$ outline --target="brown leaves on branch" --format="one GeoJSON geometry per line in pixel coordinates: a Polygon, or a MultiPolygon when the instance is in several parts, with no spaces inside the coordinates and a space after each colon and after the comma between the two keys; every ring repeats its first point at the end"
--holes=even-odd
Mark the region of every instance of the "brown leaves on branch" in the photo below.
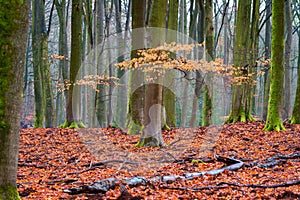
{"type": "MultiPolygon", "coordinates": [[[[119,79],[115,77],[111,77],[103,75],[86,75],[81,79],[76,81],[73,85],[84,86],[88,86],[95,90],[96,92],[100,92],[99,91],[97,88],[97,86],[101,84],[106,85],[112,85],[116,86],[121,84],[116,83],[119,79]]],[[[60,83],[58,83],[57,88],[59,92],[63,92],[70,89],[70,86],[73,84],[68,80],[64,80],[64,82],[60,83]]]]}
{"type": "MultiPolygon", "coordinates": [[[[246,84],[256,84],[256,81],[253,79],[254,75],[263,75],[264,72],[256,69],[248,64],[242,67],[238,66],[233,66],[231,65],[227,66],[223,63],[223,59],[218,58],[211,61],[207,61],[206,57],[209,57],[204,50],[205,47],[204,44],[180,44],[172,43],[170,44],[165,44],[162,46],[155,48],[137,50],[138,57],[133,59],[115,64],[115,66],[123,70],[133,69],[137,69],[141,70],[146,73],[149,72],[156,73],[157,76],[162,76],[168,71],[166,70],[175,69],[181,71],[193,71],[198,70],[204,73],[212,73],[218,76],[224,77],[228,80],[230,84],[235,84],[239,85],[246,84]],[[190,58],[192,53],[200,55],[202,55],[203,59],[194,59],[190,58]]],[[[256,64],[262,66],[269,64],[269,60],[262,61],[258,60],[256,64]]]]}

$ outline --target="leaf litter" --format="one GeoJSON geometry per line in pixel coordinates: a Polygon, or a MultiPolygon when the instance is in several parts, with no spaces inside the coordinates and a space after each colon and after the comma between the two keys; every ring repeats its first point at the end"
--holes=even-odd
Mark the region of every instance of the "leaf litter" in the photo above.
{"type": "MultiPolygon", "coordinates": [[[[174,148],[170,152],[167,148],[148,147],[138,148],[134,146],[139,139],[139,135],[127,135],[122,130],[109,127],[104,129],[92,129],[81,131],[70,129],[22,129],[20,139],[18,171],[17,181],[18,189],[22,199],[300,199],[300,193],[299,181],[300,173],[300,125],[285,124],[286,130],[278,132],[274,131],[268,132],[263,131],[264,122],[248,122],[222,125],[222,128],[211,128],[199,127],[191,132],[193,136],[183,148],[174,148]],[[78,188],[87,188],[104,180],[112,180],[116,180],[115,185],[104,192],[88,192],[70,195],[66,191],[78,188]],[[235,170],[228,170],[232,160],[238,160],[244,164],[235,170]],[[129,181],[137,181],[140,176],[150,183],[148,184],[129,185],[129,181]],[[159,165],[149,166],[149,159],[142,163],[142,158],[147,157],[151,159],[160,158],[156,161],[159,165]],[[150,157],[157,152],[161,152],[160,156],[150,157]],[[160,181],[152,181],[158,177],[160,181]],[[110,156],[106,153],[111,152],[110,156]],[[212,137],[215,133],[216,137],[212,137]]],[[[168,131],[163,131],[163,137],[167,144],[171,145],[179,140],[178,135],[186,130],[179,128],[175,128],[168,131]]]]}

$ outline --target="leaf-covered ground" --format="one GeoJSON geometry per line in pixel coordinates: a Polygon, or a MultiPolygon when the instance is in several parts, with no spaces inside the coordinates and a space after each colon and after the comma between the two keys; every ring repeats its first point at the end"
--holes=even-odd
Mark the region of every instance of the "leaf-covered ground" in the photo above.
{"type": "Polygon", "coordinates": [[[169,146],[174,148],[166,153],[164,149],[146,147],[142,148],[134,147],[139,137],[125,134],[120,130],[111,128],[103,129],[89,129],[82,131],[78,131],[71,129],[25,129],[21,131],[20,143],[18,177],[18,190],[23,199],[131,199],[121,195],[119,185],[104,194],[85,194],[70,195],[62,191],[72,188],[77,188],[94,183],[96,181],[112,177],[121,181],[131,177],[142,176],[150,179],[155,176],[178,175],[195,172],[200,172],[223,168],[225,164],[216,160],[213,155],[219,155],[240,160],[245,163],[243,167],[235,171],[225,171],[216,175],[207,174],[191,179],[179,179],[170,183],[162,182],[156,182],[151,185],[146,185],[134,187],[125,186],[130,194],[141,199],[300,199],[300,185],[284,186],[285,183],[299,181],[300,177],[300,125],[286,125],[286,131],[276,132],[266,132],[262,131],[264,124],[257,122],[224,125],[220,127],[200,128],[188,131],[184,129],[175,129],[163,132],[164,139],[169,146]],[[290,159],[284,159],[282,155],[293,155],[297,155],[290,159]],[[267,188],[275,184],[283,184],[284,187],[267,188]],[[181,133],[190,139],[183,141],[180,137],[181,133]],[[141,165],[135,165],[133,161],[137,162],[141,165]],[[152,166],[149,160],[156,164],[152,166]],[[264,187],[254,187],[259,185],[264,187]],[[162,152],[161,156],[158,152],[162,152]]]}

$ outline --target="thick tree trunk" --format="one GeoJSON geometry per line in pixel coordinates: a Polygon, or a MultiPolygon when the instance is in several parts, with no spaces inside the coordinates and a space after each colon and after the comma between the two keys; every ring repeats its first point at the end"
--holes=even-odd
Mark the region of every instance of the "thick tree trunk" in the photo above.
{"type": "Polygon", "coordinates": [[[268,131],[277,130],[275,131],[283,130],[284,128],[283,124],[280,118],[279,109],[283,87],[284,73],[284,64],[283,60],[284,48],[284,1],[272,0],[272,36],[271,59],[271,78],[270,95],[269,99],[267,120],[264,129],[268,131]]]}
{"type": "Polygon", "coordinates": [[[24,70],[28,26],[28,19],[29,1],[22,1],[22,4],[18,1],[1,1],[0,6],[0,19],[5,19],[5,23],[0,23],[0,78],[1,82],[0,93],[0,160],[0,199],[20,199],[18,193],[16,184],[18,156],[20,114],[21,106],[21,98],[23,74],[24,70]]]}
{"type": "MultiPolygon", "coordinates": [[[[251,65],[250,54],[250,50],[251,44],[249,41],[250,37],[249,36],[250,29],[251,9],[251,4],[252,0],[239,0],[238,4],[238,8],[236,30],[236,38],[234,47],[234,65],[237,69],[242,68],[238,76],[246,76],[249,70],[244,67],[251,65]]],[[[248,120],[253,120],[250,114],[250,98],[249,97],[251,92],[251,88],[248,82],[243,82],[240,84],[233,84],[232,89],[232,106],[230,116],[226,122],[229,123],[240,121],[244,122],[248,120]]]]}
{"type": "MultiPolygon", "coordinates": [[[[161,127],[162,123],[163,96],[162,91],[162,84],[161,86],[162,79],[157,72],[151,73],[150,71],[150,77],[157,77],[158,84],[147,84],[145,92],[145,101],[144,120],[142,132],[140,139],[137,146],[163,146],[164,144],[162,137],[161,127]]],[[[153,0],[150,17],[150,26],[154,27],[165,28],[166,22],[167,0],[153,0]]],[[[165,41],[165,30],[161,29],[162,30],[150,30],[151,43],[153,47],[161,46],[165,41]]]]}

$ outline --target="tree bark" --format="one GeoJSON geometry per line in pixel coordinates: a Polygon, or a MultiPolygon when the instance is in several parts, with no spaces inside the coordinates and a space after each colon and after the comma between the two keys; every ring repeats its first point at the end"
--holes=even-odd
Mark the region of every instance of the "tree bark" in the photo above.
{"type": "MultiPolygon", "coordinates": [[[[239,73],[237,76],[246,76],[249,70],[244,67],[250,65],[251,63],[250,56],[250,44],[249,40],[251,12],[251,4],[252,0],[239,0],[238,4],[238,8],[236,30],[236,38],[234,46],[234,65],[239,73]],[[244,69],[245,73],[242,71],[244,69]]],[[[232,86],[232,106],[230,115],[226,123],[234,123],[239,121],[244,122],[248,120],[253,120],[250,114],[250,100],[249,95],[251,91],[249,87],[249,83],[245,82],[241,82],[240,84],[234,83],[232,86]]]]}
{"type": "MultiPolygon", "coordinates": [[[[141,136],[137,146],[163,146],[164,142],[162,136],[161,128],[162,122],[163,97],[162,92],[161,77],[155,72],[150,72],[150,77],[157,77],[158,84],[146,84],[145,97],[144,122],[141,136]]],[[[150,17],[150,26],[153,27],[166,28],[166,22],[167,0],[153,0],[150,17]]],[[[150,30],[150,34],[152,46],[155,47],[162,45],[165,40],[165,29],[159,30],[150,30]]]]}
{"type": "Polygon", "coordinates": [[[80,100],[78,96],[79,92],[78,86],[74,86],[82,61],[82,0],[73,0],[72,3],[71,26],[71,49],[70,72],[70,82],[71,84],[69,90],[67,102],[66,113],[66,120],[62,127],[66,127],[73,128],[83,127],[79,120],[79,102],[80,100]]]}
{"type": "Polygon", "coordinates": [[[291,69],[290,64],[291,47],[292,41],[292,26],[291,11],[291,7],[290,0],[286,0],[285,3],[285,30],[286,38],[284,50],[285,70],[284,79],[283,104],[282,102],[283,110],[283,114],[282,118],[287,120],[290,116],[291,108],[290,104],[291,104],[290,98],[291,94],[291,89],[290,70],[291,69]]]}
{"type": "Polygon", "coordinates": [[[17,174],[18,153],[21,103],[21,98],[25,58],[27,38],[28,34],[28,21],[29,1],[1,1],[0,6],[0,18],[2,22],[5,18],[5,23],[0,23],[0,78],[1,82],[0,93],[0,169],[0,195],[1,199],[20,199],[18,194],[16,182],[17,174]]]}
{"type": "MultiPolygon", "coordinates": [[[[144,86],[138,85],[143,82],[144,74],[141,70],[138,69],[130,71],[129,79],[127,111],[127,118],[126,125],[128,129],[127,134],[136,134],[140,132],[142,127],[142,115],[144,104],[144,99],[145,93],[144,86]]],[[[145,41],[144,40],[145,15],[146,11],[146,2],[138,0],[132,0],[132,30],[133,28],[132,37],[132,42],[131,59],[138,57],[137,52],[138,48],[144,48],[145,41]]]]}
{"type": "MultiPolygon", "coordinates": [[[[263,120],[266,120],[267,118],[268,104],[269,99],[270,81],[270,69],[269,71],[270,66],[269,63],[266,67],[266,72],[264,76],[264,91],[263,110],[263,120]]],[[[265,59],[270,59],[271,55],[271,25],[270,18],[268,18],[266,22],[265,41],[265,59]]],[[[266,3],[266,15],[267,17],[271,15],[272,11],[272,6],[271,8],[272,3],[272,0],[267,0],[266,3]]]]}
{"type": "Polygon", "coordinates": [[[277,131],[285,129],[282,122],[280,118],[279,110],[282,92],[283,88],[284,72],[284,61],[283,63],[284,55],[284,17],[283,19],[284,13],[284,1],[272,0],[272,36],[271,59],[271,79],[270,94],[268,106],[268,112],[266,124],[264,130],[270,131],[275,130],[277,131]]]}

